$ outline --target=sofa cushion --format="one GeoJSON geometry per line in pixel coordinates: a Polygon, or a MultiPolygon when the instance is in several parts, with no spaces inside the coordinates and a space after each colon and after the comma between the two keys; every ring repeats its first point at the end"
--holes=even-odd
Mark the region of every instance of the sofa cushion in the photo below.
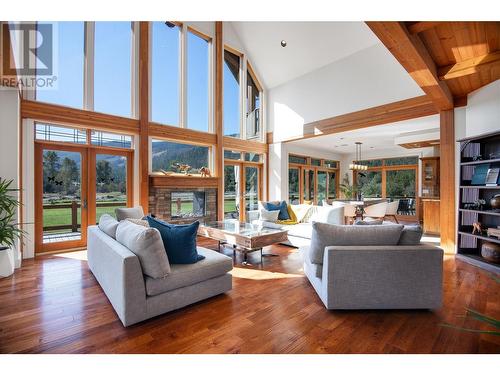
{"type": "Polygon", "coordinates": [[[286,201],[282,201],[277,203],[273,202],[264,202],[262,203],[265,209],[269,211],[279,211],[278,220],[289,220],[290,218],[289,213],[288,215],[288,210],[287,206],[286,201]]]}
{"type": "Polygon", "coordinates": [[[124,220],[126,220],[135,224],[140,225],[146,227],[150,227],[148,222],[147,220],[139,219],[128,218],[124,220]]]}
{"type": "Polygon", "coordinates": [[[299,223],[299,224],[287,226],[283,226],[282,229],[287,230],[288,230],[288,236],[298,237],[307,239],[311,239],[312,231],[312,225],[309,223],[299,223]]]}
{"type": "Polygon", "coordinates": [[[293,211],[296,217],[296,221],[300,223],[303,222],[308,212],[312,206],[308,204],[299,204],[297,205],[290,205],[291,210],[293,211]]]}
{"type": "Polygon", "coordinates": [[[323,223],[314,222],[312,225],[312,231],[311,244],[309,254],[311,262],[317,264],[322,264],[323,260],[324,250],[326,246],[372,246],[397,245],[399,241],[403,227],[403,225],[370,225],[364,226],[334,225],[323,223]]]}
{"type": "Polygon", "coordinates": [[[128,207],[116,208],[115,210],[115,214],[118,221],[120,221],[124,220],[128,218],[136,219],[140,219],[144,217],[144,212],[142,206],[139,206],[135,207],[128,207]]]}
{"type": "Polygon", "coordinates": [[[332,206],[318,206],[315,214],[310,217],[310,222],[316,221],[314,222],[319,222],[333,224],[344,224],[344,206],[338,206],[334,207],[332,206]]]}
{"type": "Polygon", "coordinates": [[[155,279],[148,277],[145,278],[146,292],[148,296],[152,296],[167,292],[176,289],[191,285],[213,278],[223,275],[231,270],[233,267],[232,259],[229,257],[212,250],[200,247],[196,248],[199,254],[204,256],[204,259],[194,264],[172,264],[169,275],[161,279],[155,279]]]}
{"type": "Polygon", "coordinates": [[[191,264],[203,259],[203,256],[198,254],[196,244],[199,222],[197,221],[190,224],[180,225],[170,224],[148,216],[147,219],[150,226],[159,230],[170,264],[191,264]]]}
{"type": "Polygon", "coordinates": [[[358,220],[353,224],[356,225],[381,225],[383,224],[383,220],[381,219],[378,219],[374,220],[358,220]]]}
{"type": "Polygon", "coordinates": [[[420,244],[423,232],[422,227],[419,225],[407,225],[409,226],[404,226],[403,230],[402,230],[398,245],[416,245],[420,244]]]}
{"type": "Polygon", "coordinates": [[[279,211],[269,211],[263,208],[262,207],[259,211],[259,220],[263,221],[276,222],[278,219],[279,211]]]}
{"type": "Polygon", "coordinates": [[[119,222],[109,214],[104,214],[99,218],[99,222],[98,226],[100,230],[106,234],[114,239],[116,239],[116,232],[119,222]]]}
{"type": "Polygon", "coordinates": [[[116,240],[130,250],[138,257],[144,274],[153,278],[164,278],[170,271],[170,265],[165,250],[162,239],[158,230],[153,228],[149,228],[131,223],[125,220],[119,223],[116,232],[116,240]]]}

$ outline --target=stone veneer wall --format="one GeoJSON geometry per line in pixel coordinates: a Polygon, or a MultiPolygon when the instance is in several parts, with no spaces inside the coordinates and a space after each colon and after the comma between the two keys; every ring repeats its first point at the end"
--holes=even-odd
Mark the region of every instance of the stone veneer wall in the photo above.
{"type": "Polygon", "coordinates": [[[213,188],[205,188],[201,187],[197,188],[189,187],[174,187],[176,188],[168,187],[158,187],[150,186],[149,193],[149,213],[153,214],[158,218],[169,222],[182,224],[185,223],[190,223],[196,220],[202,221],[217,221],[217,189],[213,188]],[[205,191],[205,216],[201,218],[171,219],[171,193],[176,191],[183,192],[188,192],[205,191]]]}

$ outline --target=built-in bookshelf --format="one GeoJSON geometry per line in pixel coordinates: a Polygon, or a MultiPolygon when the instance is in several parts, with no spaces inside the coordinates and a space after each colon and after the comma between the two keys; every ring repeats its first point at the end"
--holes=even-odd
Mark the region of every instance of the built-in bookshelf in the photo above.
{"type": "Polygon", "coordinates": [[[500,238],[490,236],[486,233],[487,228],[500,228],[500,209],[493,208],[490,204],[491,198],[500,193],[500,187],[497,179],[495,183],[486,183],[487,170],[500,168],[500,132],[496,132],[460,140],[460,177],[457,231],[458,239],[458,257],[470,263],[496,273],[500,273],[500,264],[489,261],[481,256],[481,247],[486,242],[500,245],[500,238]],[[473,223],[480,223],[483,231],[473,233],[473,223]],[[478,202],[484,202],[484,205],[473,205],[478,202]]]}

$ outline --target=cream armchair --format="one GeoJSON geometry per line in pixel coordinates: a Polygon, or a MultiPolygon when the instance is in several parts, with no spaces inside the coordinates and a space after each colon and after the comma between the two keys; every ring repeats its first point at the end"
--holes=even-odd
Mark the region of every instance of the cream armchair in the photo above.
{"type": "Polygon", "coordinates": [[[388,203],[386,212],[385,217],[392,218],[396,223],[400,223],[399,222],[396,215],[399,207],[399,203],[400,201],[399,199],[392,202],[388,203]]]}
{"type": "Polygon", "coordinates": [[[369,206],[368,206],[364,209],[365,213],[364,216],[367,217],[379,219],[383,219],[386,215],[388,204],[387,202],[381,202],[383,203],[379,203],[369,206]]]}

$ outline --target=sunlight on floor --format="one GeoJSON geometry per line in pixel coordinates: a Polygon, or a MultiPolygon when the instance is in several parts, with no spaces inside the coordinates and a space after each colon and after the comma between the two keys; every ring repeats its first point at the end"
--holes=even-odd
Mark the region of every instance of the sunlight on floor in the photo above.
{"type": "Polygon", "coordinates": [[[87,251],[85,250],[78,250],[80,251],[68,252],[66,253],[54,254],[55,257],[58,257],[72,259],[78,260],[87,261],[87,251]]]}
{"type": "Polygon", "coordinates": [[[440,238],[439,236],[427,235],[423,235],[421,241],[421,242],[430,243],[439,246],[440,242],[440,238]]]}
{"type": "Polygon", "coordinates": [[[233,277],[245,279],[258,280],[284,279],[289,278],[302,278],[306,276],[297,274],[290,274],[277,272],[273,272],[261,270],[245,268],[235,268],[230,272],[233,277]]]}

